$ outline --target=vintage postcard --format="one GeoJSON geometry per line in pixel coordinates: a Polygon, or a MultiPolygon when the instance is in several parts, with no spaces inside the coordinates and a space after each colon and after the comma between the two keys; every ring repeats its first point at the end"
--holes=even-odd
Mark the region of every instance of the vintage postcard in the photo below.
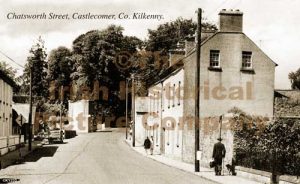
{"type": "Polygon", "coordinates": [[[300,184],[300,66],[298,44],[300,40],[299,12],[300,2],[295,0],[192,0],[188,1],[172,0],[71,0],[67,1],[57,0],[0,0],[0,183],[65,184],[197,184],[238,184],[300,184]]]}

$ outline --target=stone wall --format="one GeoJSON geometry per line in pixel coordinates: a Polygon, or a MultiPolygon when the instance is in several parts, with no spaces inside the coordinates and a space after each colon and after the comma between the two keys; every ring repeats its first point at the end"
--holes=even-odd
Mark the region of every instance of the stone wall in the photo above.
{"type": "MultiPolygon", "coordinates": [[[[212,158],[213,148],[214,144],[218,142],[218,140],[217,140],[220,136],[220,124],[219,117],[208,117],[201,121],[200,132],[200,150],[202,150],[202,158],[200,164],[205,167],[209,167],[209,162],[212,158]]],[[[225,165],[227,164],[231,164],[233,154],[233,150],[234,144],[233,146],[234,135],[229,126],[229,121],[222,121],[221,138],[223,139],[222,142],[225,145],[226,153],[224,160],[225,165]]]]}

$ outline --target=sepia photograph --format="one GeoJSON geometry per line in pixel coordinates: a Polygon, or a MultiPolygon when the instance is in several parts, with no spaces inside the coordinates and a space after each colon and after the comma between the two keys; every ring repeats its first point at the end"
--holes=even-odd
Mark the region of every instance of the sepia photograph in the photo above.
{"type": "Polygon", "coordinates": [[[33,184],[223,184],[300,184],[300,70],[299,51],[300,35],[299,14],[300,0],[163,0],[22,0],[0,1],[0,183],[33,184]]]}

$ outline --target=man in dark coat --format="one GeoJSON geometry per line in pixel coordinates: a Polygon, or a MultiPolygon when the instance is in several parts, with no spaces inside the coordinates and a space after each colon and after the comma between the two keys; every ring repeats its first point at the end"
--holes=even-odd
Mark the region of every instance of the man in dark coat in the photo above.
{"type": "Polygon", "coordinates": [[[146,152],[146,154],[148,154],[148,150],[149,150],[151,146],[151,142],[149,138],[150,137],[147,137],[144,142],[144,148],[146,152]]]}
{"type": "Polygon", "coordinates": [[[213,157],[215,164],[215,174],[217,175],[221,175],[222,167],[222,163],[224,156],[225,158],[226,151],[225,147],[223,143],[221,143],[222,139],[220,138],[218,138],[218,143],[214,144],[213,153],[212,157],[213,157]]]}

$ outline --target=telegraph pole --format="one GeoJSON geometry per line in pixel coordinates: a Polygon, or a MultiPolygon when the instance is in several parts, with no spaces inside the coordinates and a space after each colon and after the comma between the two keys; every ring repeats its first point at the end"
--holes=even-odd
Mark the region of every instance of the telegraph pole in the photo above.
{"type": "Polygon", "coordinates": [[[134,86],[135,86],[134,74],[131,74],[132,88],[131,94],[132,96],[132,116],[131,114],[132,120],[132,146],[135,147],[135,90],[134,86]]]}
{"type": "Polygon", "coordinates": [[[62,118],[62,113],[63,105],[64,95],[63,86],[62,84],[60,93],[61,95],[60,110],[60,141],[63,141],[63,133],[62,118]]]}
{"type": "Polygon", "coordinates": [[[126,93],[125,91],[126,97],[126,110],[125,114],[126,118],[125,116],[126,120],[126,141],[128,137],[128,80],[126,77],[126,93]]]}
{"type": "Polygon", "coordinates": [[[197,154],[200,149],[200,134],[199,130],[200,124],[199,126],[200,120],[200,65],[201,45],[201,24],[202,14],[202,10],[200,7],[197,12],[198,16],[197,27],[197,32],[196,37],[197,35],[196,46],[196,64],[195,87],[195,172],[199,172],[200,170],[200,159],[202,158],[197,158],[197,154]]]}
{"type": "Polygon", "coordinates": [[[28,143],[28,150],[31,151],[32,149],[32,102],[33,104],[32,99],[32,77],[33,73],[32,70],[32,66],[30,66],[30,92],[29,107],[29,123],[28,132],[29,130],[28,135],[29,133],[28,140],[29,138],[28,143]]]}
{"type": "Polygon", "coordinates": [[[223,137],[222,136],[221,133],[222,135],[222,127],[223,115],[221,115],[219,119],[219,125],[220,123],[219,130],[219,138],[223,137]]]}

